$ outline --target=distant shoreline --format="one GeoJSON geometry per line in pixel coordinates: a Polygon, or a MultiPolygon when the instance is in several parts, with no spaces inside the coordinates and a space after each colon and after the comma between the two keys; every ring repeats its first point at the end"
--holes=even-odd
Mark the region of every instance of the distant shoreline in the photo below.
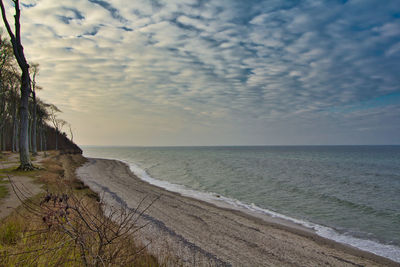
{"type": "Polygon", "coordinates": [[[310,264],[324,264],[328,262],[334,265],[348,264],[398,266],[398,263],[394,262],[389,259],[320,237],[311,230],[296,224],[267,216],[256,216],[226,207],[218,207],[210,203],[188,197],[151,185],[135,176],[126,164],[117,160],[95,159],[90,158],[88,163],[77,170],[78,176],[96,192],[109,191],[105,196],[105,200],[111,202],[122,201],[133,209],[144,197],[161,195],[161,199],[155,202],[144,219],[149,225],[148,229],[144,229],[145,240],[152,240],[151,250],[158,254],[167,249],[187,261],[195,260],[206,263],[212,262],[218,265],[240,265],[244,264],[259,265],[288,264],[294,257],[298,263],[310,264]],[[278,252],[268,253],[271,249],[278,252]],[[166,248],[159,244],[168,244],[166,248]]]}
{"type": "Polygon", "coordinates": [[[359,145],[164,145],[158,146],[136,145],[80,145],[81,149],[86,147],[91,148],[99,148],[103,147],[108,148],[217,148],[219,147],[224,148],[228,148],[230,147],[235,148],[268,147],[391,147],[389,146],[399,147],[400,144],[377,144],[373,145],[365,144],[359,145]]]}

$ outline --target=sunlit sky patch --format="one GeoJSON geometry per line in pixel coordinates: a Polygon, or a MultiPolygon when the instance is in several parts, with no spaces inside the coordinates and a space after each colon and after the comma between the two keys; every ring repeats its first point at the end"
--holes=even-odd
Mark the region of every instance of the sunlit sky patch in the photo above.
{"type": "Polygon", "coordinates": [[[23,44],[29,60],[40,63],[39,83],[44,89],[39,96],[63,109],[62,117],[73,124],[75,141],[81,144],[106,145],[233,145],[278,144],[400,144],[400,2],[396,0],[320,0],[289,1],[279,0],[252,1],[226,0],[130,0],[62,0],[31,0],[22,2],[23,44]]]}

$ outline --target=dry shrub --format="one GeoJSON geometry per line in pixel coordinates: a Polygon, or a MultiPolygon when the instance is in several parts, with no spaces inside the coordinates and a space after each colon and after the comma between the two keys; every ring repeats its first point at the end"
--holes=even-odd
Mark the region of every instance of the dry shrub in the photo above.
{"type": "Polygon", "coordinates": [[[68,194],[58,194],[48,193],[39,199],[33,200],[24,198],[19,189],[14,187],[15,191],[23,201],[23,206],[17,213],[7,219],[0,229],[0,260],[5,266],[12,265],[53,265],[66,264],[88,266],[109,266],[113,265],[122,266],[158,266],[157,260],[146,252],[146,246],[140,245],[134,242],[134,234],[147,225],[138,226],[137,222],[140,217],[152,204],[134,209],[108,207],[108,216],[103,215],[103,204],[84,197],[77,197],[72,191],[68,194]]]}
{"type": "Polygon", "coordinates": [[[136,241],[134,237],[145,225],[139,225],[138,221],[141,216],[152,204],[144,205],[144,201],[136,209],[105,207],[103,203],[95,193],[85,188],[85,193],[71,186],[77,181],[76,177],[61,178],[58,174],[62,168],[58,162],[50,159],[42,162],[46,170],[41,171],[41,181],[46,181],[49,190],[46,194],[33,198],[27,198],[25,193],[14,185],[10,179],[14,191],[21,201],[22,205],[0,225],[0,266],[55,266],[59,265],[66,266],[160,266],[156,258],[147,253],[146,246],[136,241]],[[97,197],[88,197],[90,192],[97,197]],[[107,212],[107,216],[104,215],[104,208],[107,212]]]}

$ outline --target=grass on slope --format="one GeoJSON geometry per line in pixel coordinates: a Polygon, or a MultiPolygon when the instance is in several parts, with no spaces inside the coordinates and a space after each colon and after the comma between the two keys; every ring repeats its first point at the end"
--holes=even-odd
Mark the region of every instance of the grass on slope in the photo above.
{"type": "MultiPolygon", "coordinates": [[[[75,177],[75,169],[86,160],[80,155],[55,155],[42,161],[42,170],[35,170],[27,174],[42,183],[47,192],[29,199],[25,199],[23,204],[14,212],[0,223],[0,266],[140,266],[160,266],[155,257],[146,252],[146,246],[137,241],[132,232],[137,234],[141,226],[134,224],[140,213],[121,210],[114,212],[114,221],[103,214],[103,205],[96,194],[75,177]]],[[[12,167],[1,172],[14,175],[18,173],[12,167]]]]}

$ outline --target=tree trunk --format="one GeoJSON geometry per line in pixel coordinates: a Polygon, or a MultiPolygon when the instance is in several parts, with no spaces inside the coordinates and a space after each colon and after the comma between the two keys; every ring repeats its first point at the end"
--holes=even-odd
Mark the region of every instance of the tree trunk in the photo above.
{"type": "Polygon", "coordinates": [[[2,131],[2,150],[5,151],[6,149],[6,128],[7,124],[6,122],[3,126],[2,131]]]}
{"type": "Polygon", "coordinates": [[[44,137],[43,139],[44,143],[43,141],[44,145],[44,151],[47,151],[47,133],[44,127],[43,129],[44,137]]]}
{"type": "Polygon", "coordinates": [[[6,118],[6,102],[5,91],[0,91],[2,97],[0,115],[1,113],[0,130],[0,151],[4,151],[5,149],[4,141],[5,139],[5,134],[6,118]]]}
{"type": "Polygon", "coordinates": [[[55,150],[58,150],[58,132],[56,129],[55,134],[55,150]]]}
{"type": "Polygon", "coordinates": [[[27,67],[23,72],[21,78],[21,92],[20,115],[20,136],[19,140],[20,142],[19,146],[20,152],[20,170],[29,170],[34,169],[30,159],[29,150],[28,127],[28,104],[30,91],[30,79],[28,69],[27,67]]]}
{"type": "Polygon", "coordinates": [[[2,15],[3,21],[11,39],[14,55],[20,68],[22,72],[21,81],[21,91],[20,114],[20,138],[19,142],[20,152],[20,165],[19,169],[26,171],[34,169],[30,159],[29,151],[28,134],[28,104],[29,96],[31,92],[31,87],[29,71],[29,65],[26,59],[21,41],[21,33],[20,16],[21,14],[19,4],[19,0],[13,0],[14,4],[15,12],[14,18],[15,22],[15,35],[10,26],[6,17],[6,13],[4,5],[2,0],[0,0],[0,4],[2,15]]]}
{"type": "Polygon", "coordinates": [[[12,135],[12,152],[16,152],[17,150],[17,127],[16,110],[16,104],[15,104],[11,107],[13,108],[12,119],[13,130],[12,135]]]}
{"type": "Polygon", "coordinates": [[[39,125],[39,133],[40,147],[40,151],[43,151],[43,127],[41,123],[39,125]]]}
{"type": "Polygon", "coordinates": [[[30,153],[32,151],[31,138],[31,126],[32,122],[29,115],[29,109],[28,111],[28,139],[29,149],[30,153]]]}
{"type": "Polygon", "coordinates": [[[19,131],[18,122],[16,125],[16,137],[15,135],[16,141],[16,151],[19,152],[19,131]]]}
{"type": "Polygon", "coordinates": [[[13,125],[12,140],[12,152],[16,152],[17,151],[16,146],[17,148],[16,143],[16,121],[13,121],[13,125]]]}
{"type": "Polygon", "coordinates": [[[37,154],[37,136],[36,138],[37,132],[37,107],[36,96],[35,91],[32,92],[33,100],[33,110],[32,121],[32,133],[31,137],[32,143],[32,153],[35,157],[37,154]]]}

